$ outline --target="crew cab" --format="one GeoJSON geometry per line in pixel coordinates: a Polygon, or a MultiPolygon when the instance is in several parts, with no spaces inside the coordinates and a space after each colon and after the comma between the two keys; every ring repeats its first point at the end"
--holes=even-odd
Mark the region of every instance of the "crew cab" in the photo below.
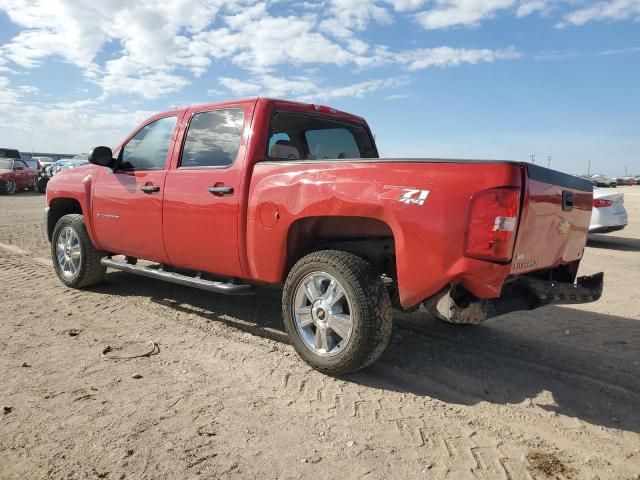
{"type": "Polygon", "coordinates": [[[44,223],[56,273],[65,285],[79,289],[102,281],[107,267],[223,294],[250,295],[258,284],[283,285],[282,306],[284,324],[292,344],[303,359],[318,370],[333,374],[350,372],[370,364],[383,352],[391,334],[393,307],[409,311],[423,304],[434,315],[453,324],[476,324],[499,314],[557,303],[580,303],[598,300],[602,292],[603,274],[576,278],[584,250],[592,208],[592,185],[589,181],[522,162],[431,159],[381,159],[365,119],[325,106],[259,98],[175,109],[148,118],[115,148],[96,147],[89,156],[90,165],[61,172],[49,181],[44,223]]]}
{"type": "Polygon", "coordinates": [[[9,195],[14,194],[17,190],[26,189],[37,190],[38,169],[27,164],[22,158],[18,150],[14,149],[0,148],[0,194],[5,194],[9,195]]]}

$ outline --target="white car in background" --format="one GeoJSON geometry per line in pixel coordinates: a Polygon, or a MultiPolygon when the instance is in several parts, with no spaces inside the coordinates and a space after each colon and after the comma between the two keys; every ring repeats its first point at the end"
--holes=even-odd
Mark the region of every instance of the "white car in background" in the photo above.
{"type": "Polygon", "coordinates": [[[628,224],[628,216],[624,204],[624,194],[599,188],[594,188],[593,193],[593,204],[592,215],[589,229],[589,233],[607,233],[623,229],[628,224]]]}

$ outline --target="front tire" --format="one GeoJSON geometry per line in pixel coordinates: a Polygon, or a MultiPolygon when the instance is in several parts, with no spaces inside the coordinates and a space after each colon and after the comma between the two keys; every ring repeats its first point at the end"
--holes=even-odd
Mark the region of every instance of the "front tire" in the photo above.
{"type": "Polygon", "coordinates": [[[70,214],[62,217],[55,226],[52,236],[51,249],[52,259],[56,273],[61,281],[67,286],[73,288],[87,287],[99,283],[103,280],[106,270],[100,263],[101,258],[106,255],[94,247],[87,232],[84,217],[78,214],[70,214]]]}
{"type": "Polygon", "coordinates": [[[380,277],[369,263],[356,255],[340,251],[327,250],[312,253],[299,260],[290,271],[285,284],[282,302],[285,328],[296,351],[310,366],[324,373],[335,375],[341,375],[366,367],[377,359],[387,346],[392,331],[392,308],[388,293],[380,277]]]}
{"type": "Polygon", "coordinates": [[[0,186],[0,193],[8,195],[13,195],[16,191],[16,186],[15,182],[16,181],[11,178],[10,179],[0,186]]]}

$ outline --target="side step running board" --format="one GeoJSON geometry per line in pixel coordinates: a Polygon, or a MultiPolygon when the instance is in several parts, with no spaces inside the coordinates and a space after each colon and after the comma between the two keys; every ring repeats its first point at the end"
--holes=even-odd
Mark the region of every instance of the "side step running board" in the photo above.
{"type": "Polygon", "coordinates": [[[176,284],[193,287],[208,291],[230,295],[249,295],[254,293],[254,286],[247,284],[236,284],[206,280],[173,272],[168,272],[163,270],[140,266],[114,260],[108,256],[101,259],[101,264],[107,267],[151,278],[157,279],[176,284]]]}

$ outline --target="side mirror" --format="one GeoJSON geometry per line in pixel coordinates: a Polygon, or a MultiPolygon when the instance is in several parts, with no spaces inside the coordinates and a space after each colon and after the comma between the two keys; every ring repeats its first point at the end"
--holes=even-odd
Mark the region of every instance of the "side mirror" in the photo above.
{"type": "Polygon", "coordinates": [[[100,166],[114,168],[116,161],[113,157],[113,154],[111,148],[104,146],[98,146],[91,151],[88,156],[88,161],[92,164],[98,165],[100,166]]]}

